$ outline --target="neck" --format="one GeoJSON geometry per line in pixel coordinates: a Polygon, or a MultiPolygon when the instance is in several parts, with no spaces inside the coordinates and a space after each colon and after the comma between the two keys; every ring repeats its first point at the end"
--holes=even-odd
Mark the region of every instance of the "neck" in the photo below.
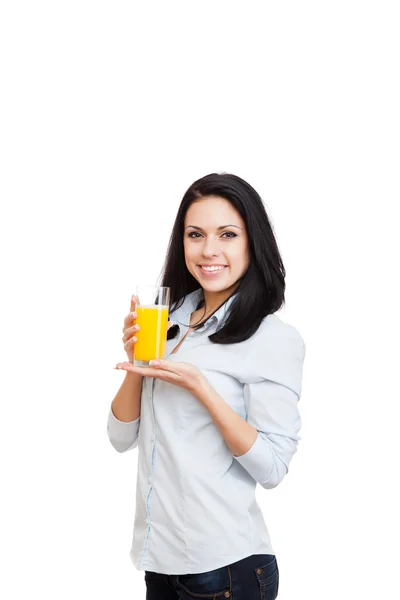
{"type": "Polygon", "coordinates": [[[235,285],[227,289],[220,292],[209,292],[203,289],[203,293],[205,305],[204,304],[205,315],[209,315],[218,309],[232,294],[237,287],[237,283],[235,285]]]}

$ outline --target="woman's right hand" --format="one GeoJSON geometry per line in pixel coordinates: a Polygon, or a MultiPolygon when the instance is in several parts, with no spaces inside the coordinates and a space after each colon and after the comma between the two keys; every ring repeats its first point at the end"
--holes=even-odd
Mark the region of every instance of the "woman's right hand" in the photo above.
{"type": "Polygon", "coordinates": [[[131,301],[130,310],[131,312],[125,317],[124,321],[123,334],[122,341],[124,345],[124,349],[128,357],[128,361],[133,364],[134,352],[134,345],[138,339],[134,336],[137,330],[138,332],[139,326],[134,323],[137,318],[136,308],[137,304],[136,300],[136,296],[132,296],[131,301]]]}
{"type": "MultiPolygon", "coordinates": [[[[135,334],[140,328],[135,322],[137,318],[136,308],[137,306],[137,296],[132,296],[131,300],[130,313],[125,317],[124,321],[123,334],[122,341],[124,345],[124,349],[127,355],[129,362],[133,364],[134,356],[134,346],[137,341],[135,334]]],[[[169,320],[167,330],[172,326],[172,322],[169,320]]]]}

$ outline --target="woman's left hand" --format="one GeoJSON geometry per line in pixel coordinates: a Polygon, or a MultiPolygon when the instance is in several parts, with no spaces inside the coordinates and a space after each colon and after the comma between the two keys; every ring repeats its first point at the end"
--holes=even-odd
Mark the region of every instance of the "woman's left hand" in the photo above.
{"type": "Polygon", "coordinates": [[[184,362],[177,362],[166,360],[162,360],[158,359],[153,361],[150,367],[137,367],[129,362],[118,363],[115,368],[136,373],[143,376],[147,376],[157,378],[185,389],[194,394],[207,380],[200,370],[192,364],[184,362]]]}

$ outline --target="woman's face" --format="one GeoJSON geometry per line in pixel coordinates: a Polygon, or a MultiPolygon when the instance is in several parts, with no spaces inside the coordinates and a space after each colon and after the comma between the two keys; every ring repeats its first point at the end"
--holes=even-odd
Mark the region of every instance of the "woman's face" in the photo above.
{"type": "Polygon", "coordinates": [[[239,281],[244,275],[248,267],[249,259],[248,239],[245,223],[237,211],[228,200],[217,196],[208,196],[193,202],[187,211],[184,222],[184,242],[185,260],[188,270],[206,292],[215,293],[226,291],[230,293],[239,285],[239,281]],[[223,267],[217,270],[205,270],[207,266],[223,267]]]}

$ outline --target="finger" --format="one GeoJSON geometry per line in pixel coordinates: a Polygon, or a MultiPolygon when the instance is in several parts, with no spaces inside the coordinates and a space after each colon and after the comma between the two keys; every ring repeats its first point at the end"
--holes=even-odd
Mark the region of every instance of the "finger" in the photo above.
{"type": "Polygon", "coordinates": [[[123,333],[131,326],[137,318],[137,314],[135,310],[134,312],[129,313],[125,318],[124,320],[123,333]]]}
{"type": "Polygon", "coordinates": [[[136,342],[137,342],[137,338],[135,337],[131,337],[124,345],[124,350],[126,351],[130,351],[133,347],[136,342]]]}
{"type": "Polygon", "coordinates": [[[168,321],[167,332],[173,325],[172,321],[168,321]]]}
{"type": "Polygon", "coordinates": [[[131,363],[125,361],[116,365],[115,369],[126,370],[131,371],[143,376],[158,377],[161,375],[160,371],[153,369],[149,367],[136,367],[131,363]]]}
{"type": "Polygon", "coordinates": [[[132,312],[136,311],[140,303],[139,297],[135,295],[134,294],[131,298],[131,304],[130,311],[132,312]]]}
{"type": "Polygon", "coordinates": [[[155,359],[149,362],[149,367],[135,367],[135,369],[143,369],[146,373],[150,370],[153,372],[165,371],[169,373],[167,374],[180,376],[179,363],[171,361],[158,359],[155,359]]]}
{"type": "Polygon", "coordinates": [[[133,312],[136,310],[137,301],[137,297],[136,295],[132,295],[131,300],[130,307],[130,311],[133,312]]]}
{"type": "Polygon", "coordinates": [[[150,361],[150,366],[152,367],[156,367],[158,371],[159,370],[163,370],[174,373],[178,373],[179,369],[179,363],[174,362],[166,360],[158,359],[154,359],[156,360],[150,361]]]}
{"type": "Polygon", "coordinates": [[[135,367],[132,363],[126,362],[116,364],[115,369],[128,371],[136,373],[139,375],[151,377],[161,379],[170,383],[176,383],[181,381],[181,377],[173,373],[160,370],[159,368],[155,369],[150,367],[135,367]]]}
{"type": "Polygon", "coordinates": [[[122,338],[122,340],[124,343],[130,339],[140,328],[139,325],[136,324],[131,327],[129,327],[124,330],[124,334],[122,338]]]}
{"type": "Polygon", "coordinates": [[[131,363],[125,361],[121,363],[117,363],[116,368],[115,366],[116,369],[127,370],[138,373],[138,374],[142,375],[146,375],[151,374],[148,372],[152,370],[146,367],[145,368],[141,367],[136,367],[131,363]]]}

